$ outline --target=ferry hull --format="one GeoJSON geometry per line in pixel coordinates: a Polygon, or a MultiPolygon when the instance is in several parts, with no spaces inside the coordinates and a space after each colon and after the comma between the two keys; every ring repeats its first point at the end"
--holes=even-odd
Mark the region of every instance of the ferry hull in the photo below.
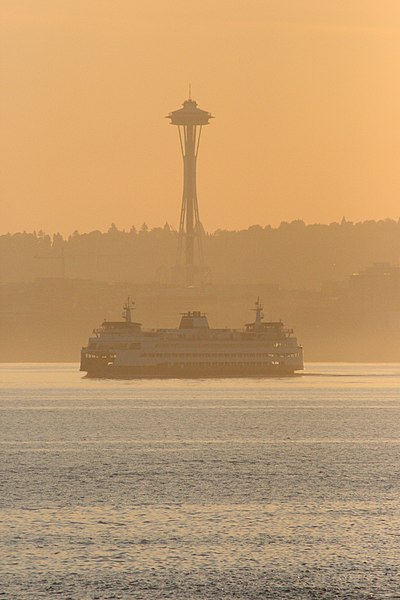
{"type": "Polygon", "coordinates": [[[255,377],[286,377],[299,375],[298,371],[302,369],[302,366],[295,367],[284,365],[204,365],[188,366],[190,365],[175,366],[166,365],[144,366],[122,366],[106,365],[95,367],[94,364],[91,368],[80,369],[87,372],[87,377],[96,378],[125,379],[140,379],[145,378],[149,379],[168,378],[180,379],[193,378],[232,378],[255,377]]]}

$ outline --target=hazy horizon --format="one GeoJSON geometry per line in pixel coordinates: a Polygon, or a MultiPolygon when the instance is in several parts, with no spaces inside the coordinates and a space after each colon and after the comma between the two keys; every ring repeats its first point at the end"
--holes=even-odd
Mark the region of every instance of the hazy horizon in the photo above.
{"type": "Polygon", "coordinates": [[[156,0],[143,4],[122,0],[112,4],[99,0],[83,0],[78,3],[22,0],[18,2],[5,0],[0,5],[1,97],[0,187],[3,198],[0,208],[1,231],[41,230],[66,234],[75,231],[106,230],[112,222],[121,229],[146,222],[150,228],[168,223],[177,228],[182,191],[182,167],[177,133],[164,117],[186,100],[190,81],[194,100],[216,117],[203,132],[198,169],[198,185],[201,221],[207,231],[244,229],[255,223],[273,224],[302,218],[306,223],[327,223],[345,218],[351,221],[399,217],[400,176],[398,166],[400,99],[400,3],[390,0],[377,4],[371,0],[350,0],[344,4],[302,0],[194,3],[156,0]]]}

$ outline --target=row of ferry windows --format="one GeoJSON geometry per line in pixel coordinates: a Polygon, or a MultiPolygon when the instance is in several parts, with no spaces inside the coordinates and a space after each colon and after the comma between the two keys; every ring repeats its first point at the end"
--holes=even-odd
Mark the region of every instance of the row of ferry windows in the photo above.
{"type": "MultiPolygon", "coordinates": [[[[254,354],[250,353],[225,353],[170,353],[144,353],[140,354],[140,358],[178,358],[182,359],[190,357],[199,358],[237,358],[256,358],[260,359],[264,358],[297,358],[301,355],[298,352],[294,353],[281,354],[263,353],[254,354]]],[[[108,356],[108,354],[101,356],[97,353],[93,354],[86,351],[85,358],[104,358],[108,356]]],[[[115,357],[115,353],[109,356],[115,357]]]]}
{"type": "Polygon", "coordinates": [[[95,353],[95,354],[88,352],[86,352],[84,356],[87,359],[114,359],[116,358],[116,354],[103,354],[95,353]]]}
{"type": "Polygon", "coordinates": [[[140,357],[153,358],[184,358],[188,357],[205,358],[213,357],[216,358],[280,358],[286,358],[299,357],[299,353],[284,354],[258,353],[259,354],[245,353],[238,354],[232,353],[176,353],[178,354],[170,353],[142,353],[140,357]]]}
{"type": "MultiPolygon", "coordinates": [[[[237,367],[241,366],[252,367],[266,367],[265,362],[248,362],[243,361],[239,362],[218,362],[218,367],[223,366],[237,367]]],[[[189,366],[200,367],[198,366],[207,367],[215,367],[217,363],[213,362],[201,362],[203,363],[195,362],[173,363],[169,362],[168,365],[174,367],[185,367],[189,366]]],[[[270,362],[267,366],[272,365],[278,365],[283,364],[279,361],[275,360],[270,362]]]]}
{"type": "MultiPolygon", "coordinates": [[[[170,348],[178,347],[182,347],[182,346],[184,342],[188,342],[189,344],[193,345],[192,340],[182,340],[182,342],[178,344],[166,343],[168,344],[160,344],[160,346],[170,348]]],[[[225,340],[215,340],[211,343],[216,346],[232,346],[233,344],[225,342],[227,341],[225,340]]],[[[278,347],[284,346],[287,344],[284,342],[274,342],[270,345],[277,348],[278,347]]],[[[251,342],[252,346],[254,346],[256,342],[251,342]]],[[[209,343],[208,341],[205,342],[209,343]]]]}
{"type": "MultiPolygon", "coordinates": [[[[113,360],[116,358],[116,355],[106,355],[100,356],[86,353],[86,358],[89,359],[91,358],[96,359],[100,358],[104,359],[113,360]]],[[[265,366],[265,363],[247,362],[242,361],[240,362],[236,362],[234,366],[265,366]]],[[[199,362],[185,362],[183,363],[167,363],[171,366],[177,365],[186,366],[199,366],[199,362]]],[[[215,362],[203,362],[201,366],[215,366],[215,362]]],[[[232,362],[219,362],[219,366],[220,365],[232,366],[232,362]]],[[[279,360],[270,361],[272,365],[279,365],[281,364],[279,360]]]]}
{"type": "MultiPolygon", "coordinates": [[[[122,342],[114,342],[113,345],[114,348],[129,349],[133,350],[133,349],[137,350],[141,348],[141,343],[131,343],[127,344],[122,342]]],[[[103,348],[103,344],[99,343],[90,343],[89,348],[94,350],[103,348]]],[[[260,356],[263,354],[256,354],[246,353],[242,355],[244,356],[260,356]]],[[[210,353],[206,356],[214,356],[223,355],[220,351],[219,353],[210,353]]],[[[274,343],[272,347],[276,348],[280,347],[285,344],[278,343],[274,343]]],[[[170,356],[176,356],[176,354],[169,353],[170,356]]],[[[229,353],[229,356],[235,356],[233,353],[229,353]]],[[[183,355],[188,355],[187,351],[183,355]]],[[[236,356],[242,356],[240,353],[240,355],[236,354],[236,356]]]]}

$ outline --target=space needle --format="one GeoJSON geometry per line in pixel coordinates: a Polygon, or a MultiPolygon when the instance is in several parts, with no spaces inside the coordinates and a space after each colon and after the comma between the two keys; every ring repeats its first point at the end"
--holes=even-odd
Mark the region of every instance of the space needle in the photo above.
{"type": "Polygon", "coordinates": [[[208,112],[200,109],[197,104],[191,97],[190,88],[189,89],[189,99],[185,100],[181,108],[170,113],[166,118],[170,119],[171,124],[178,127],[180,145],[183,161],[183,190],[179,229],[177,260],[177,270],[184,273],[183,278],[186,286],[192,286],[199,282],[204,283],[206,269],[203,260],[203,250],[202,245],[203,229],[200,220],[196,184],[196,167],[200,141],[203,126],[208,125],[210,120],[213,116],[208,112]]]}

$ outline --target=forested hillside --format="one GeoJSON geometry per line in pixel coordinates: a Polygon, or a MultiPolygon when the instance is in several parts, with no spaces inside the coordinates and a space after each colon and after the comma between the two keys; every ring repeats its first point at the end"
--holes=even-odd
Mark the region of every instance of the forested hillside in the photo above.
{"type": "MultiPolygon", "coordinates": [[[[323,281],[344,279],[376,262],[398,263],[400,255],[400,221],[389,220],[352,223],[343,219],[341,223],[305,225],[302,221],[284,222],[277,228],[256,225],[240,231],[221,230],[205,235],[204,244],[206,261],[211,270],[213,283],[275,283],[288,288],[317,288],[323,281]]],[[[42,232],[8,234],[0,236],[0,282],[29,282],[44,277],[62,277],[70,279],[86,279],[98,281],[146,283],[167,281],[169,269],[175,262],[178,234],[169,225],[149,230],[145,224],[138,230],[133,226],[129,231],[121,231],[113,224],[107,232],[74,233],[65,239],[59,234],[50,236],[42,232]]]]}

